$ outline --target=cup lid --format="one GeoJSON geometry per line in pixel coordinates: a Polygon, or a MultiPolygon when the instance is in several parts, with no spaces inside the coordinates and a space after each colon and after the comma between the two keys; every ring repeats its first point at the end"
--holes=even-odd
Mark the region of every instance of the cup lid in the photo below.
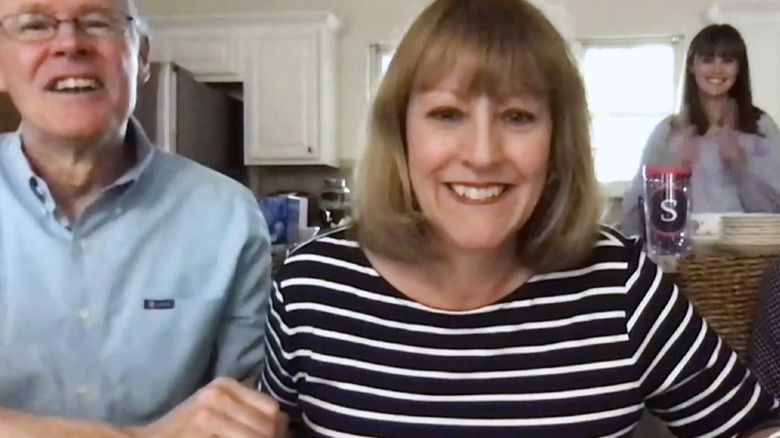
{"type": "Polygon", "coordinates": [[[647,165],[643,167],[643,175],[646,177],[660,177],[670,175],[674,177],[683,178],[691,176],[691,168],[686,166],[675,166],[653,165],[647,165]]]}

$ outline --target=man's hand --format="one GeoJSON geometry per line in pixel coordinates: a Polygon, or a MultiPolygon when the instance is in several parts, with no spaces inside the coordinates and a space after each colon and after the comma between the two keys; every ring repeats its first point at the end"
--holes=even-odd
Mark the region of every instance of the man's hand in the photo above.
{"type": "Polygon", "coordinates": [[[278,403],[267,396],[234,380],[225,378],[219,378],[203,388],[178,407],[156,422],[148,426],[130,430],[132,435],[138,438],[281,438],[287,435],[288,418],[280,412],[278,403]]]}

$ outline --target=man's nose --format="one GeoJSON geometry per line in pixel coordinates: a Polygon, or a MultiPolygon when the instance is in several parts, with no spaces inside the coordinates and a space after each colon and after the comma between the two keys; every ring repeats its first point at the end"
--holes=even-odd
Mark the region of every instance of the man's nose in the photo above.
{"type": "Polygon", "coordinates": [[[88,37],[83,34],[77,27],[75,23],[69,21],[67,22],[61,22],[58,27],[56,33],[51,42],[53,52],[55,56],[76,57],[82,57],[88,55],[91,51],[91,44],[88,37]]]}

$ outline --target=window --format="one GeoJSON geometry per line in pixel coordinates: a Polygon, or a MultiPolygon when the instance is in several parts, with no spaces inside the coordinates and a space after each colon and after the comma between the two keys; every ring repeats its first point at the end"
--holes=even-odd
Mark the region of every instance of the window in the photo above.
{"type": "MultiPolygon", "coordinates": [[[[594,149],[596,173],[605,190],[606,196],[620,196],[638,168],[642,150],[651,131],[657,123],[675,111],[677,99],[677,79],[680,73],[679,38],[657,38],[653,39],[603,40],[582,41],[579,52],[592,120],[592,144],[594,149]]],[[[371,45],[370,89],[372,95],[393,56],[394,45],[371,45]]]]}
{"type": "Polygon", "coordinates": [[[678,39],[625,41],[591,41],[582,43],[581,62],[592,120],[592,143],[594,150],[596,171],[600,182],[605,183],[606,195],[619,196],[625,187],[625,183],[631,180],[639,166],[642,150],[651,131],[658,122],[676,110],[677,79],[679,75],[678,52],[678,39]]]}
{"type": "Polygon", "coordinates": [[[371,98],[388,67],[395,51],[395,45],[389,44],[376,44],[371,46],[370,51],[369,82],[369,98],[371,98]]]}

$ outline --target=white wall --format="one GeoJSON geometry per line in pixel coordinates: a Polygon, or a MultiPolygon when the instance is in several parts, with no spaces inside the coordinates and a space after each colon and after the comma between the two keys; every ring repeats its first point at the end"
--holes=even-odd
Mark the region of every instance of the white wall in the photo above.
{"type": "MultiPolygon", "coordinates": [[[[341,19],[344,25],[340,47],[340,113],[338,117],[342,158],[348,160],[355,157],[363,129],[368,97],[369,44],[395,42],[419,12],[428,4],[426,0],[138,0],[141,8],[148,16],[279,11],[331,11],[341,19]]],[[[683,44],[703,25],[704,12],[709,8],[711,0],[558,0],[570,11],[578,38],[614,37],[660,35],[682,35],[687,37],[683,44]]]]}

